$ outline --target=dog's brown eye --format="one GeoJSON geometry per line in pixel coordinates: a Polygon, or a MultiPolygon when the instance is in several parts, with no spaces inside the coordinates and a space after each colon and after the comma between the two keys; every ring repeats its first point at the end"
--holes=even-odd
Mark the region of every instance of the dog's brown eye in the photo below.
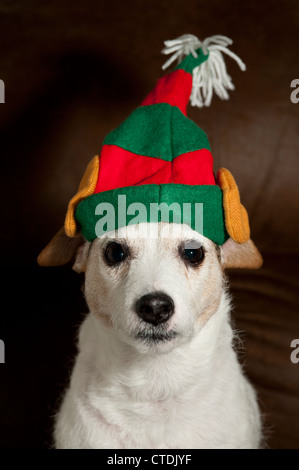
{"type": "Polygon", "coordinates": [[[111,242],[106,248],[104,254],[106,261],[111,265],[118,264],[124,260],[127,256],[126,252],[123,246],[120,244],[116,242],[111,242]]]}
{"type": "Polygon", "coordinates": [[[186,242],[181,248],[181,255],[183,259],[187,261],[189,265],[196,266],[198,265],[203,261],[204,257],[204,250],[200,243],[196,241],[189,241],[191,242],[186,242]]]}

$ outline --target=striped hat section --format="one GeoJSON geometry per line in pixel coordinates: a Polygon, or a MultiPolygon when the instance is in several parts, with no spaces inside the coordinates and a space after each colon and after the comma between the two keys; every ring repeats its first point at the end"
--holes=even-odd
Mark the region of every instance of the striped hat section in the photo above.
{"type": "MultiPolygon", "coordinates": [[[[78,191],[69,204],[65,222],[65,231],[68,236],[73,237],[81,233],[90,242],[103,233],[104,222],[107,215],[101,208],[114,207],[114,230],[133,223],[153,222],[153,204],[158,206],[167,204],[172,210],[165,217],[162,211],[155,215],[155,221],[176,222],[186,223],[220,246],[230,236],[240,244],[249,239],[249,225],[246,211],[241,204],[238,189],[231,174],[225,169],[220,170],[216,182],[213,170],[213,158],[208,139],[204,131],[186,116],[187,106],[191,96],[191,104],[199,106],[209,105],[213,89],[221,98],[226,98],[227,90],[233,87],[227,74],[221,51],[225,50],[228,39],[222,36],[207,39],[202,44],[195,36],[186,35],[174,41],[169,41],[165,53],[173,53],[174,60],[184,57],[173,71],[162,77],[137,109],[117,128],[108,134],[104,140],[100,156],[96,156],[89,164],[80,184],[78,191]],[[127,207],[144,207],[137,218],[135,211],[127,211],[127,207]],[[199,206],[202,210],[200,228],[196,219],[196,210],[199,206]],[[185,219],[180,218],[182,209],[191,208],[185,219]],[[101,231],[96,229],[102,227],[101,231]]],[[[237,58],[240,66],[245,65],[237,58]]],[[[230,50],[229,55],[236,57],[230,50]]],[[[109,231],[108,221],[105,228],[109,231]]]]}

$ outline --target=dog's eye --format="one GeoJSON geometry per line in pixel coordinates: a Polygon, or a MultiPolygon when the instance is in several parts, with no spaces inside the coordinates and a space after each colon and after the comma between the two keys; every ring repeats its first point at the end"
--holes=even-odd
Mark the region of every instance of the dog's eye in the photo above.
{"type": "Polygon", "coordinates": [[[126,252],[123,246],[120,244],[116,242],[111,242],[106,248],[104,254],[106,261],[111,265],[117,264],[123,261],[127,256],[126,252]]]}
{"type": "Polygon", "coordinates": [[[202,246],[201,246],[199,242],[191,241],[192,242],[187,242],[182,246],[180,251],[183,258],[183,259],[187,261],[189,265],[196,266],[198,265],[203,261],[204,257],[204,250],[202,246]]]}

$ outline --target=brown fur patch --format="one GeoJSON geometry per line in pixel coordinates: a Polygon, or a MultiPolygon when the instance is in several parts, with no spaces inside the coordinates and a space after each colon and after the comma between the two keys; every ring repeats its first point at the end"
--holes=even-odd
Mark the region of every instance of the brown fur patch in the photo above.
{"type": "Polygon", "coordinates": [[[205,324],[208,320],[217,310],[219,306],[221,297],[221,292],[219,292],[219,295],[215,297],[215,298],[211,304],[207,307],[203,313],[199,316],[198,321],[201,326],[205,325],[205,324]]]}
{"type": "Polygon", "coordinates": [[[76,238],[71,238],[66,235],[63,226],[51,240],[38,256],[37,261],[40,266],[58,266],[66,264],[72,260],[76,253],[78,249],[84,242],[82,235],[76,238]]]}
{"type": "MultiPolygon", "coordinates": [[[[204,310],[201,314],[198,319],[199,325],[203,326],[208,320],[217,310],[219,306],[224,286],[224,279],[223,275],[219,273],[218,268],[214,267],[215,271],[214,270],[214,275],[211,276],[206,284],[204,291],[204,296],[208,303],[208,304],[204,310]]],[[[220,250],[215,249],[215,253],[219,261],[220,250]]],[[[216,264],[216,256],[214,262],[216,264]]]]}
{"type": "Polygon", "coordinates": [[[237,268],[254,269],[258,269],[263,265],[263,260],[261,255],[259,251],[251,239],[250,239],[245,243],[241,244],[235,243],[232,239],[228,239],[222,247],[223,257],[223,268],[237,268]]]}
{"type": "Polygon", "coordinates": [[[110,316],[102,312],[96,312],[95,315],[97,318],[101,320],[104,325],[105,326],[109,328],[113,327],[112,326],[112,321],[110,316]]]}

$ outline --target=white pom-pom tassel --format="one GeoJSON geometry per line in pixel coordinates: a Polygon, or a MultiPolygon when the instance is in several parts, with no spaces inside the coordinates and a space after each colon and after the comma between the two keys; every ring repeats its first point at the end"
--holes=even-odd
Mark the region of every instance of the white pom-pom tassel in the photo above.
{"type": "Polygon", "coordinates": [[[205,55],[209,53],[208,59],[200,65],[193,69],[193,84],[190,99],[191,105],[199,107],[210,106],[214,91],[221,99],[229,99],[228,90],[233,90],[234,86],[227,72],[225,63],[223,53],[228,55],[236,61],[242,71],[247,68],[241,59],[226,47],[232,44],[232,40],[225,36],[218,35],[207,38],[201,42],[196,36],[188,34],[180,37],[174,40],[165,41],[165,47],[161,52],[167,55],[172,54],[171,56],[162,67],[164,70],[175,61],[181,62],[185,56],[191,54],[197,59],[196,50],[201,49],[205,55]]]}

